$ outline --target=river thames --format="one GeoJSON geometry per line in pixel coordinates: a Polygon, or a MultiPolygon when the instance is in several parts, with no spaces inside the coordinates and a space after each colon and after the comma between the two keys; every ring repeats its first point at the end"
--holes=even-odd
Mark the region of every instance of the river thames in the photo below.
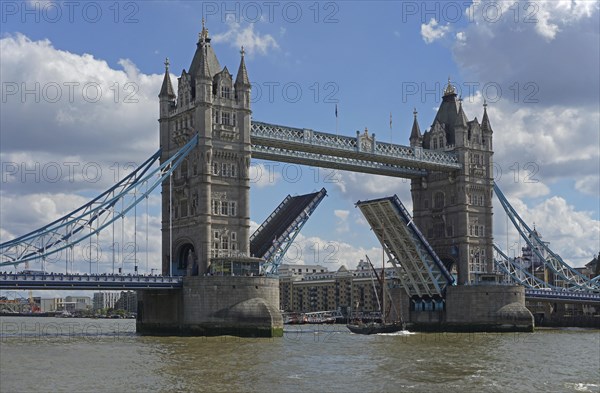
{"type": "Polygon", "coordinates": [[[535,333],[501,334],[412,333],[404,332],[388,335],[363,336],[351,334],[343,325],[307,325],[286,327],[284,337],[275,339],[245,339],[228,336],[207,338],[197,337],[144,337],[135,335],[135,320],[70,319],[18,317],[1,317],[0,322],[0,392],[203,392],[454,392],[600,392],[600,331],[579,329],[539,330],[535,333]]]}

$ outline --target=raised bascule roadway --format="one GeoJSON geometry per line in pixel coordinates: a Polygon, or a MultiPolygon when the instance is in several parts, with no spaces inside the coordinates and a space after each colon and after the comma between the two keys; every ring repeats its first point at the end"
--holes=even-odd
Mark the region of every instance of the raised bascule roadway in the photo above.
{"type": "Polygon", "coordinates": [[[414,213],[410,215],[396,195],[357,203],[396,271],[404,297],[423,303],[436,303],[429,314],[406,308],[415,327],[460,330],[532,329],[533,317],[525,307],[524,298],[600,302],[600,283],[578,273],[545,245],[542,253],[535,245],[544,244],[515,211],[493,181],[492,150],[493,133],[485,103],[482,120],[468,120],[450,80],[443,93],[441,105],[429,129],[422,134],[415,111],[409,146],[381,142],[366,129],[352,137],[251,120],[250,83],[242,49],[239,69],[235,80],[226,67],[221,67],[210,44],[208,30],[203,26],[189,71],[183,70],[175,95],[167,62],[159,100],[160,149],[137,169],[95,199],[50,224],[0,245],[0,268],[43,262],[52,254],[65,253],[66,270],[74,262],[73,249],[84,242],[100,241],[101,234],[112,233],[114,245],[115,225],[144,204],[159,184],[162,188],[162,277],[139,275],[137,261],[134,272],[115,274],[116,256],[112,256],[113,274],[101,274],[88,274],[0,274],[0,289],[140,289],[138,330],[144,333],[209,334],[221,333],[279,335],[283,332],[278,300],[277,268],[291,243],[327,193],[324,189],[302,196],[287,196],[252,236],[249,232],[249,171],[251,158],[410,179],[414,213]],[[492,194],[496,195],[518,232],[555,279],[551,286],[507,257],[492,239],[492,194]]]}

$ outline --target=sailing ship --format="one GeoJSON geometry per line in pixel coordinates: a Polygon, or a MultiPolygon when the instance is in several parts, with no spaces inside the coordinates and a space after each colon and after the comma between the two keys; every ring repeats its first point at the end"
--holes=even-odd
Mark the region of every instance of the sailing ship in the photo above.
{"type": "Polygon", "coordinates": [[[380,285],[382,302],[380,303],[374,283],[373,282],[373,287],[381,313],[381,322],[372,321],[366,323],[359,319],[347,324],[347,328],[353,333],[358,334],[371,335],[369,334],[392,333],[405,330],[405,324],[401,321],[387,321],[388,312],[386,312],[385,303],[385,298],[390,295],[386,292],[385,281],[385,265],[382,269],[381,278],[377,273],[368,256],[365,257],[369,263],[376,278],[380,285]]]}

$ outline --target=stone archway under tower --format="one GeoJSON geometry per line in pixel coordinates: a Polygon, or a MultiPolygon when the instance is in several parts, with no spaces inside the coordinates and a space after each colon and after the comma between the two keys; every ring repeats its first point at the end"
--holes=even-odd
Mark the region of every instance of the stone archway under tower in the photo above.
{"type": "Polygon", "coordinates": [[[175,258],[173,262],[172,271],[173,269],[173,275],[181,276],[190,275],[197,275],[198,271],[197,254],[194,245],[189,241],[185,241],[176,248],[175,258]]]}
{"type": "Polygon", "coordinates": [[[457,280],[458,268],[458,264],[456,259],[454,256],[446,255],[442,255],[444,256],[440,256],[440,259],[443,264],[449,273],[454,277],[455,281],[457,280]]]}

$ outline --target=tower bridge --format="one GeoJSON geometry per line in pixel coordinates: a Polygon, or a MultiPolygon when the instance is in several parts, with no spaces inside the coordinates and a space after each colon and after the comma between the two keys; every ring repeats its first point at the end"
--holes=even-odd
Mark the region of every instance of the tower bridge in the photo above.
{"type": "Polygon", "coordinates": [[[405,311],[415,328],[465,330],[532,330],[533,317],[525,307],[525,283],[530,297],[596,299],[600,291],[598,282],[579,275],[555,254],[546,263],[568,285],[541,293],[537,287],[527,285],[527,275],[516,272],[507,260],[495,256],[492,229],[492,199],[494,191],[523,236],[532,233],[493,183],[493,130],[484,103],[482,120],[469,120],[450,80],[443,93],[442,101],[429,130],[422,134],[415,110],[408,146],[381,142],[366,129],[351,137],[251,120],[249,75],[246,68],[243,47],[236,78],[216,58],[207,29],[203,26],[189,70],[184,70],[178,79],[176,95],[167,60],[159,98],[159,151],[139,169],[89,203],[46,226],[1,245],[0,266],[17,265],[69,249],[107,229],[161,185],[162,193],[162,279],[141,276],[122,281],[119,275],[53,276],[34,274],[0,275],[0,288],[140,288],[137,330],[142,333],[269,335],[282,335],[277,268],[288,246],[325,195],[325,190],[298,197],[288,196],[254,235],[250,235],[249,199],[251,158],[263,159],[411,179],[412,217],[396,196],[357,203],[398,274],[405,311]],[[411,299],[426,302],[433,299],[446,304],[426,312],[408,308],[411,299]],[[150,169],[157,159],[159,169],[150,169]]]}

